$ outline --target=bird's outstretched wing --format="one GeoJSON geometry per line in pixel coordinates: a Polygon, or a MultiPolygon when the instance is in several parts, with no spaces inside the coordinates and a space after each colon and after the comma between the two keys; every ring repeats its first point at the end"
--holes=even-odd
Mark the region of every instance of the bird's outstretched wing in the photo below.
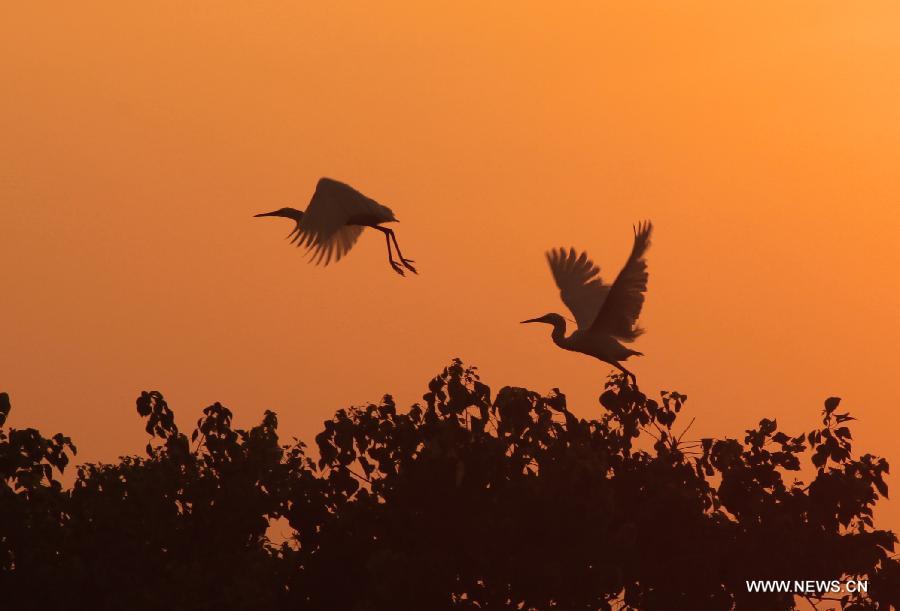
{"type": "Polygon", "coordinates": [[[357,240],[362,231],[363,227],[345,225],[332,234],[330,238],[325,240],[311,239],[311,233],[303,231],[302,225],[299,221],[294,230],[288,237],[295,244],[306,247],[311,255],[309,259],[317,264],[322,263],[327,266],[332,259],[336,262],[350,250],[357,240]]]}
{"type": "Polygon", "coordinates": [[[388,208],[369,198],[347,184],[328,178],[323,178],[318,181],[316,190],[294,233],[293,240],[299,246],[305,247],[310,251],[312,262],[327,264],[333,259],[337,261],[350,250],[358,238],[364,225],[395,220],[393,213],[388,208]]]}
{"type": "Polygon", "coordinates": [[[634,341],[643,331],[636,324],[643,305],[648,279],[647,266],[644,255],[650,244],[652,224],[648,221],[637,225],[634,230],[635,234],[632,252],[616,279],[610,287],[609,292],[590,329],[605,332],[624,341],[634,341]]]}
{"type": "Polygon", "coordinates": [[[546,256],[556,283],[560,290],[561,299],[573,314],[579,329],[586,329],[594,322],[610,289],[609,285],[604,285],[599,275],[599,269],[588,257],[586,252],[582,252],[579,257],[571,247],[567,252],[563,247],[547,252],[546,256]]]}

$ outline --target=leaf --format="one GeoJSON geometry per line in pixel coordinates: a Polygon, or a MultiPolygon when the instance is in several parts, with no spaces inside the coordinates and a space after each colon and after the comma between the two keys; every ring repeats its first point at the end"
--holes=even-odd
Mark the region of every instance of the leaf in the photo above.
{"type": "Polygon", "coordinates": [[[470,423],[470,428],[473,434],[477,435],[481,435],[484,431],[485,425],[485,420],[476,416],[472,416],[469,421],[470,423]]]}
{"type": "Polygon", "coordinates": [[[11,409],[11,405],[10,401],[9,396],[5,391],[0,394],[0,426],[3,426],[6,420],[11,409]]]}
{"type": "Polygon", "coordinates": [[[358,456],[357,459],[361,466],[366,477],[370,476],[375,467],[363,456],[358,456]]]}
{"type": "Polygon", "coordinates": [[[622,400],[616,392],[612,390],[606,390],[599,398],[601,405],[613,412],[619,411],[622,407],[622,400]]]}
{"type": "Polygon", "coordinates": [[[828,451],[825,446],[820,446],[816,451],[812,458],[813,465],[819,468],[823,467],[827,459],[828,451]]]}
{"type": "Polygon", "coordinates": [[[824,405],[826,414],[831,414],[838,406],[841,400],[839,397],[830,397],[824,401],[824,405]]]}

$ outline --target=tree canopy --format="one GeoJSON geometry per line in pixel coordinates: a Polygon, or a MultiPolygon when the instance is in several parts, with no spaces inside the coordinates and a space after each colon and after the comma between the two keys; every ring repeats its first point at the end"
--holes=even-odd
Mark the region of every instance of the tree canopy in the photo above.
{"type": "Polygon", "coordinates": [[[143,391],[135,404],[151,438],[142,456],[123,456],[118,463],[79,465],[73,486],[64,487],[58,479],[76,451],[69,437],[4,426],[11,407],[8,395],[0,394],[0,595],[14,609],[180,610],[275,609],[326,610],[555,609],[738,610],[793,609],[798,602],[792,594],[748,592],[747,580],[868,580],[868,593],[810,595],[821,608],[882,609],[900,605],[900,564],[893,554],[896,535],[873,525],[873,506],[886,494],[887,461],[869,454],[857,455],[851,449],[850,414],[839,412],[839,398],[826,399],[820,426],[796,435],[780,431],[775,420],[763,419],[740,439],[691,439],[680,413],[688,397],[672,391],[651,399],[621,376],[610,377],[593,420],[575,417],[558,389],[544,395],[523,388],[503,387],[494,395],[474,368],[455,360],[429,383],[422,402],[400,411],[389,394],[380,403],[338,410],[315,438],[315,447],[278,441],[276,414],[267,410],[260,424],[246,431],[232,426],[232,412],[217,402],[205,409],[192,432],[183,433],[161,393],[143,391]],[[283,542],[268,537],[274,520],[290,533],[283,542]]]}

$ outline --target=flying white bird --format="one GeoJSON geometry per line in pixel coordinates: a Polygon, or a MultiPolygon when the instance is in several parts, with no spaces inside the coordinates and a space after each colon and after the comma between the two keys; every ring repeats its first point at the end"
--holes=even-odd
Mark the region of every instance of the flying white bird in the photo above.
{"type": "Polygon", "coordinates": [[[643,354],[624,346],[621,342],[632,342],[644,331],[636,325],[643,304],[648,276],[644,253],[649,246],[652,226],[648,220],[634,228],[634,245],[630,256],[612,285],[605,285],[599,275],[599,270],[583,251],[578,257],[574,249],[566,250],[562,248],[547,253],[547,258],[562,299],[574,316],[578,328],[566,338],[566,321],[560,314],[552,313],[522,323],[542,322],[553,325],[552,339],[555,344],[564,349],[589,355],[612,365],[631,378],[632,382],[636,386],[636,377],[619,362],[632,356],[643,354]]]}
{"type": "Polygon", "coordinates": [[[403,268],[416,273],[412,260],[402,257],[393,229],[382,227],[381,223],[398,222],[391,209],[367,197],[347,184],[328,178],[320,178],[311,200],[305,211],[285,208],[266,213],[256,214],[255,218],[273,216],[290,218],[297,224],[288,236],[292,243],[306,248],[311,255],[310,260],[327,265],[334,257],[335,263],[353,247],[364,227],[370,227],[384,233],[387,243],[389,264],[399,275],[404,275],[403,268]],[[399,262],[395,260],[392,253],[392,240],[399,262]]]}

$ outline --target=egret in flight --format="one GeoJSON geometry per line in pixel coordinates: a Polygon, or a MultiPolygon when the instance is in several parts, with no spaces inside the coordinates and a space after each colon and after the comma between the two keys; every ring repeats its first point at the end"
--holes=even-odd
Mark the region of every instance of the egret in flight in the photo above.
{"type": "Polygon", "coordinates": [[[296,224],[288,238],[299,247],[305,247],[311,255],[310,260],[327,265],[334,257],[335,263],[353,247],[364,227],[370,227],[384,233],[387,245],[389,265],[402,276],[405,269],[417,273],[412,260],[403,257],[393,230],[382,226],[383,223],[398,222],[392,210],[367,197],[347,184],[328,178],[320,178],[311,200],[305,211],[289,208],[284,208],[266,213],[256,214],[255,217],[285,217],[294,220],[296,224]],[[393,257],[392,242],[397,254],[397,261],[393,257]]]}
{"type": "Polygon", "coordinates": [[[588,257],[586,251],[577,256],[574,249],[566,250],[562,248],[547,253],[547,258],[562,300],[574,316],[578,328],[567,338],[565,319],[559,314],[551,313],[522,323],[542,322],[553,326],[552,339],[555,344],[564,349],[589,355],[612,365],[630,378],[636,387],[636,377],[620,363],[631,356],[643,354],[622,345],[633,341],[644,331],[636,325],[643,304],[648,276],[644,254],[650,244],[651,224],[648,220],[634,228],[634,244],[631,254],[612,285],[605,284],[599,275],[600,270],[588,257]]]}

